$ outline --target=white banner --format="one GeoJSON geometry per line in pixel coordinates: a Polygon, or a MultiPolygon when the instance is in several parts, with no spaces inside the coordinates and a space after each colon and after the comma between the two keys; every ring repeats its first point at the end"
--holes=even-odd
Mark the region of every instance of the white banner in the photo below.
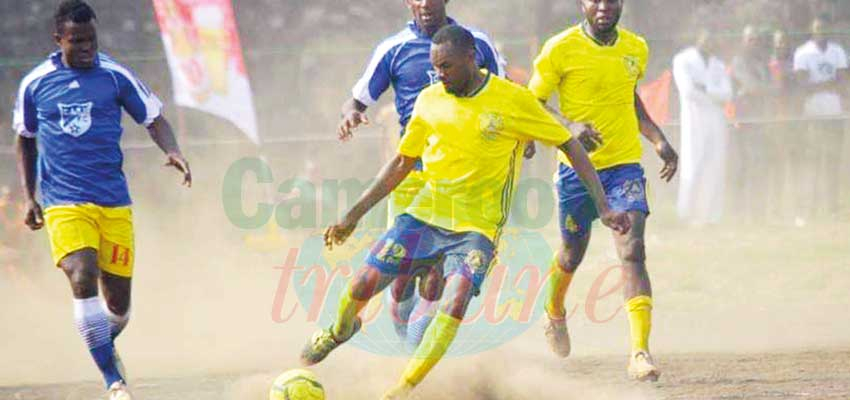
{"type": "Polygon", "coordinates": [[[199,109],[229,120],[245,133],[255,144],[260,142],[249,79],[245,68],[235,18],[230,0],[152,0],[161,32],[172,77],[176,105],[199,109]]]}

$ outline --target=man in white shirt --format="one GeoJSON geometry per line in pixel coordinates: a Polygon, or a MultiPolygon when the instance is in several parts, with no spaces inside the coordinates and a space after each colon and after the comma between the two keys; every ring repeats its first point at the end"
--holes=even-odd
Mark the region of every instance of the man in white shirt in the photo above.
{"type": "Polygon", "coordinates": [[[808,170],[798,181],[798,193],[805,196],[816,195],[817,199],[802,199],[798,205],[813,210],[824,210],[829,216],[837,213],[839,188],[838,166],[841,161],[841,152],[843,141],[843,119],[837,119],[843,114],[842,95],[848,72],[848,59],[845,50],[838,44],[827,39],[825,33],[828,29],[828,21],[826,17],[817,17],[812,24],[812,38],[795,50],[793,67],[804,98],[804,115],[815,120],[810,122],[807,134],[806,146],[809,150],[807,155],[800,163],[802,167],[808,170]]]}
{"type": "Polygon", "coordinates": [[[724,112],[724,106],[732,97],[732,86],[724,63],[714,55],[714,41],[708,31],[701,30],[696,45],[679,52],[673,59],[674,78],[680,95],[681,118],[681,134],[680,183],[678,209],[680,217],[695,226],[718,222],[722,215],[726,180],[726,170],[728,147],[728,126],[724,112]]]}

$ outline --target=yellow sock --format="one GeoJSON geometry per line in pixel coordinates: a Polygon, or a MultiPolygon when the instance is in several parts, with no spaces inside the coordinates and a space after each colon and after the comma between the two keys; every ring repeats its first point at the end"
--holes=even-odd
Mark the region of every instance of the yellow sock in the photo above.
{"type": "Polygon", "coordinates": [[[625,305],[628,316],[630,326],[631,342],[632,352],[639,351],[648,351],[649,347],[648,343],[651,329],[651,313],[653,305],[652,297],[641,295],[632,298],[627,301],[625,305]]]}
{"type": "Polygon", "coordinates": [[[408,364],[402,376],[402,384],[406,384],[414,386],[420,383],[429,372],[445,354],[448,348],[455,337],[461,320],[451,316],[442,312],[438,312],[435,318],[426,331],[421,343],[408,364]]]}
{"type": "Polygon", "coordinates": [[[544,306],[547,313],[550,318],[557,319],[564,318],[566,314],[564,306],[565,297],[574,274],[566,272],[559,266],[557,256],[552,262],[550,269],[550,276],[547,291],[546,301],[544,306]]]}
{"type": "Polygon", "coordinates": [[[340,299],[338,312],[336,322],[333,326],[333,334],[336,339],[346,339],[351,336],[354,323],[356,317],[360,311],[368,302],[368,300],[358,300],[353,298],[351,294],[351,289],[349,285],[344,291],[340,299]]]}

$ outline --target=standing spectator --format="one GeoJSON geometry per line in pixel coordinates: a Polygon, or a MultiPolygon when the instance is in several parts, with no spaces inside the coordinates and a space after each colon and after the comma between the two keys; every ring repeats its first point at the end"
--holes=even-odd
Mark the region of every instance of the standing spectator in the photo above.
{"type": "Polygon", "coordinates": [[[793,54],[788,42],[786,32],[777,29],[772,36],[772,49],[768,64],[771,80],[771,91],[772,95],[767,98],[767,114],[777,121],[771,124],[767,138],[771,145],[773,157],[768,161],[775,172],[773,176],[776,180],[770,185],[775,189],[769,196],[775,199],[776,213],[784,216],[786,210],[792,210],[796,207],[787,200],[796,196],[787,183],[793,183],[804,146],[800,142],[799,133],[805,130],[807,126],[796,119],[799,112],[795,110],[798,103],[793,66],[793,54]]]}
{"type": "Polygon", "coordinates": [[[673,73],[679,92],[681,112],[681,169],[678,208],[680,217],[696,225],[718,222],[722,214],[726,175],[726,157],[728,138],[728,127],[724,112],[724,104],[732,98],[732,86],[724,63],[714,54],[715,48],[714,40],[706,29],[699,33],[696,44],[678,53],[673,60],[673,73]]]}
{"type": "Polygon", "coordinates": [[[750,24],[743,29],[741,48],[733,58],[731,66],[731,76],[735,85],[735,108],[738,121],[735,126],[735,135],[732,139],[733,148],[737,150],[732,154],[736,159],[734,164],[738,172],[734,183],[738,190],[735,197],[744,216],[758,218],[765,212],[767,199],[767,183],[771,181],[769,168],[765,168],[768,151],[765,125],[763,121],[766,116],[766,104],[764,98],[770,88],[770,75],[764,51],[755,28],[750,24]]]}
{"type": "MultiPolygon", "coordinates": [[[[843,119],[838,119],[843,111],[841,93],[848,69],[848,61],[846,52],[840,45],[827,39],[828,19],[822,16],[814,19],[811,27],[812,35],[810,40],[799,47],[794,54],[793,66],[802,93],[805,97],[803,110],[806,117],[813,119],[809,122],[804,147],[810,150],[801,164],[807,170],[801,180],[797,182],[799,193],[808,197],[801,199],[809,209],[823,210],[830,216],[836,214],[838,210],[839,177],[837,171],[840,164],[843,139],[843,119]],[[811,193],[815,193],[816,199],[810,199],[811,193]]],[[[805,221],[798,216],[798,223],[805,221]]]]}

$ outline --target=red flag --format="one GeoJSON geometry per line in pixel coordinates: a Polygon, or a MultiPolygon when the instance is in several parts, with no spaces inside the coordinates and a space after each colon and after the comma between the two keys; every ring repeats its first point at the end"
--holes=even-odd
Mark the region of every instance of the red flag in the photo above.
{"type": "Polygon", "coordinates": [[[243,60],[235,18],[230,0],[152,0],[160,27],[171,72],[176,103],[182,106],[196,108],[230,120],[255,142],[259,142],[251,89],[243,60]]]}
{"type": "Polygon", "coordinates": [[[640,86],[638,90],[639,95],[648,113],[655,123],[661,125],[667,123],[670,118],[669,106],[670,96],[670,90],[672,79],[672,72],[669,70],[665,70],[660,77],[655,80],[640,86]]]}

